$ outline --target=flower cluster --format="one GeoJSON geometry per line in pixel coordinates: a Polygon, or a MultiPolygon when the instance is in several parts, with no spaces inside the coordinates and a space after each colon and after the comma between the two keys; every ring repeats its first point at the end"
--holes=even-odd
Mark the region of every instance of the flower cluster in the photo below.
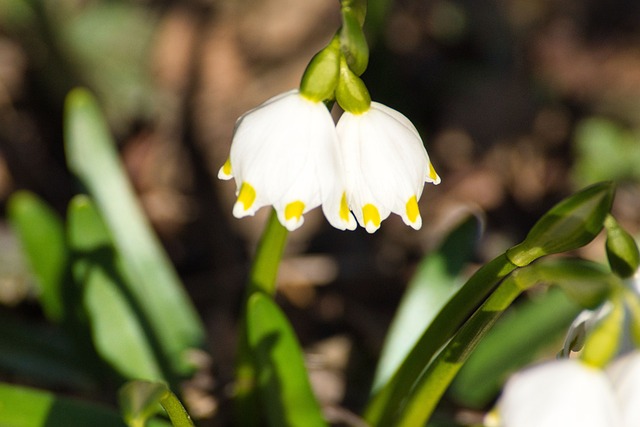
{"type": "Polygon", "coordinates": [[[371,101],[368,91],[358,76],[366,67],[368,54],[357,15],[350,7],[343,7],[343,27],[330,44],[313,58],[303,76],[300,89],[278,95],[240,117],[235,126],[229,158],[219,171],[219,179],[236,179],[237,199],[233,209],[233,215],[239,218],[253,214],[262,206],[273,205],[281,223],[291,231],[303,225],[305,212],[320,206],[331,225],[342,230],[356,229],[356,221],[370,233],[374,233],[392,212],[398,214],[407,225],[419,230],[422,224],[418,204],[425,182],[437,184],[441,181],[432,165],[420,136],[414,125],[402,114],[384,105],[371,101]],[[337,101],[344,111],[336,126],[325,102],[337,101]]]}

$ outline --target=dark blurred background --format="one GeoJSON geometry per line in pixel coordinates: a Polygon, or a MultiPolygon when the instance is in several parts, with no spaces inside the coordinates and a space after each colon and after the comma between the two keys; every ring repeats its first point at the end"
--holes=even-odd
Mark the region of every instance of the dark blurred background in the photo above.
{"type": "MultiPolygon", "coordinates": [[[[308,353],[314,384],[323,402],[338,403],[357,412],[364,401],[386,329],[416,263],[463,217],[471,212],[485,219],[485,231],[474,260],[481,264],[520,240],[539,216],[561,198],[590,183],[610,178],[620,183],[613,213],[636,236],[640,229],[640,3],[630,0],[371,0],[366,28],[371,48],[370,65],[363,77],[374,99],[406,114],[420,131],[443,184],[426,187],[420,203],[424,225],[418,233],[405,226],[397,216],[390,217],[376,234],[332,230],[317,210],[308,215],[303,228],[291,234],[279,281],[279,298],[308,353]]],[[[106,112],[123,160],[145,210],[182,277],[208,329],[212,371],[191,403],[206,418],[220,409],[232,377],[235,330],[247,269],[268,210],[264,208],[255,218],[236,220],[231,215],[235,187],[215,177],[227,157],[235,119],[242,113],[278,93],[296,87],[308,60],[330,40],[340,24],[338,0],[1,0],[0,5],[0,208],[17,188],[34,191],[63,214],[70,197],[79,190],[66,167],[62,143],[64,95],[74,86],[90,87],[106,112]]],[[[0,221],[0,311],[16,311],[38,318],[39,314],[26,268],[5,220],[0,221]]],[[[583,249],[582,256],[602,260],[601,242],[583,249]]]]}

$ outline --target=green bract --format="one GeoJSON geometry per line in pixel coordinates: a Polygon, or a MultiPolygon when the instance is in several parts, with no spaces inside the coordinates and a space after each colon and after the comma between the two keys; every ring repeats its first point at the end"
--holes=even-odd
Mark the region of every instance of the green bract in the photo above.
{"type": "Polygon", "coordinates": [[[559,203],[546,213],[532,228],[523,242],[510,249],[507,253],[509,260],[519,266],[523,266],[542,256],[576,249],[590,242],[602,229],[604,221],[610,210],[614,194],[614,185],[610,182],[603,182],[588,187],[559,203]]]}
{"type": "Polygon", "coordinates": [[[320,102],[329,99],[333,99],[335,90],[339,79],[340,59],[341,55],[339,38],[336,35],[329,44],[314,56],[307,67],[301,81],[300,88],[300,93],[309,100],[316,102],[320,102]]]}
{"type": "Polygon", "coordinates": [[[361,114],[369,110],[371,103],[371,98],[367,89],[364,83],[349,67],[343,56],[340,62],[340,78],[336,90],[336,99],[341,108],[346,111],[355,114],[361,114]]]}

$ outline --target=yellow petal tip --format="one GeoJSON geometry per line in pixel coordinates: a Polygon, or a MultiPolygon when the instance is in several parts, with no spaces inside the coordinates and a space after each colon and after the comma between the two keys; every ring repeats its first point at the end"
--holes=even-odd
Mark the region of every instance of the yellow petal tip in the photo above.
{"type": "Polygon", "coordinates": [[[218,178],[224,180],[228,180],[232,178],[233,177],[230,159],[227,159],[223,166],[219,169],[218,174],[218,178]]]}
{"type": "Polygon", "coordinates": [[[381,221],[380,215],[378,209],[372,204],[365,204],[362,209],[364,225],[368,233],[373,233],[379,229],[381,221]]]}

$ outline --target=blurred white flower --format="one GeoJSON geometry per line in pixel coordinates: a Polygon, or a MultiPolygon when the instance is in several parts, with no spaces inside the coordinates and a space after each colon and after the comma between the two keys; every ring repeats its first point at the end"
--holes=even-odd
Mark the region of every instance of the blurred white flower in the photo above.
{"type": "Polygon", "coordinates": [[[346,186],[346,197],[348,204],[358,221],[369,233],[373,233],[380,227],[380,223],[393,212],[401,216],[404,222],[415,229],[420,229],[422,222],[418,205],[425,181],[438,185],[440,179],[433,167],[423,143],[414,125],[402,114],[379,103],[372,102],[369,110],[359,114],[345,112],[338,121],[337,130],[346,186]]]}
{"type": "Polygon", "coordinates": [[[235,179],[237,187],[237,200],[232,211],[236,218],[253,215],[262,206],[273,205],[280,221],[288,230],[295,230],[303,224],[303,214],[321,205],[328,221],[337,229],[355,229],[356,223],[348,208],[339,163],[335,125],[329,112],[324,104],[306,99],[297,89],[272,98],[239,118],[235,128],[229,158],[217,174],[220,179],[235,179]]]}
{"type": "Polygon", "coordinates": [[[636,427],[640,425],[640,352],[636,350],[614,361],[605,371],[589,366],[577,359],[562,359],[541,364],[524,370],[512,376],[508,381],[494,411],[487,416],[486,425],[501,427],[622,427],[636,427]]]}

